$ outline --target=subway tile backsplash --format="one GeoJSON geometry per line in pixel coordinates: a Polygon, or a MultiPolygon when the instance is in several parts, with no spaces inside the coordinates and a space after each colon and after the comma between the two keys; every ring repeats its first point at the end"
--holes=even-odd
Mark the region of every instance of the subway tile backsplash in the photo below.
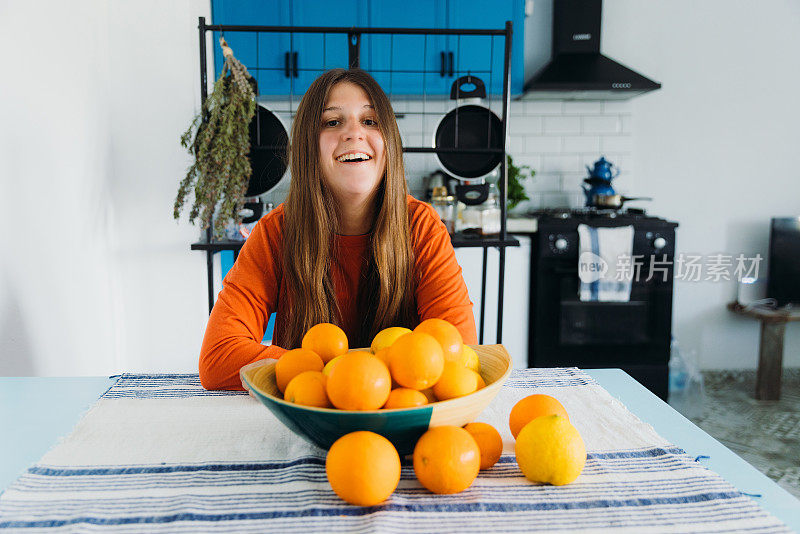
{"type": "MultiPolygon", "coordinates": [[[[530,165],[536,172],[536,176],[524,185],[531,200],[521,203],[516,211],[520,212],[545,207],[577,207],[583,205],[582,181],[588,174],[585,167],[590,165],[602,155],[617,165],[621,172],[615,183],[616,189],[623,194],[634,194],[632,109],[630,101],[512,101],[510,106],[508,151],[517,165],[530,165]]],[[[432,146],[433,133],[441,117],[454,106],[449,101],[393,101],[396,113],[403,114],[397,120],[405,146],[432,146]],[[415,114],[424,111],[426,116],[415,114]]],[[[423,177],[440,168],[434,154],[409,153],[404,155],[409,187],[417,197],[423,194],[423,177]]],[[[288,190],[288,173],[276,188],[264,195],[265,199],[276,204],[282,202],[288,190]]],[[[501,104],[495,100],[490,107],[497,113],[501,112],[501,104]]],[[[288,128],[289,120],[281,116],[288,128]]]]}

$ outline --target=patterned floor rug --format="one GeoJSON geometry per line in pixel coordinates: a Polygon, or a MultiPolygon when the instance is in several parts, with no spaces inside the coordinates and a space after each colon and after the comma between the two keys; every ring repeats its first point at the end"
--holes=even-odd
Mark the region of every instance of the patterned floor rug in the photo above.
{"type": "Polygon", "coordinates": [[[698,426],[791,493],[800,499],[800,369],[784,369],[781,396],[779,401],[759,401],[754,398],[756,374],[754,370],[703,371],[704,391],[701,408],[696,403],[690,411],[682,405],[675,406],[698,426]]]}

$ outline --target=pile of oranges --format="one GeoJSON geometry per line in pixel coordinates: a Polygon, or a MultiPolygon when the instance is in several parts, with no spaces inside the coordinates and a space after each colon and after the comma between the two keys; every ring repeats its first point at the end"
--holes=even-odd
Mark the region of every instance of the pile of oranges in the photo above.
{"type": "MultiPolygon", "coordinates": [[[[509,416],[509,427],[515,439],[515,455],[522,474],[530,481],[558,486],[573,482],[582,472],[586,458],[585,445],[579,433],[571,423],[565,408],[558,400],[548,395],[536,394],[524,398],[515,404],[509,416]]],[[[441,426],[431,428],[419,438],[413,452],[413,466],[416,477],[423,486],[436,494],[449,494],[461,492],[473,483],[480,471],[492,467],[500,458],[503,448],[502,438],[494,427],[486,423],[472,422],[463,427],[441,426]]],[[[381,503],[393,493],[400,481],[400,457],[391,442],[379,434],[367,431],[347,433],[331,446],[326,459],[326,473],[333,490],[344,500],[354,505],[371,506],[381,503]]]]}
{"type": "MultiPolygon", "coordinates": [[[[310,328],[302,340],[301,348],[288,351],[275,363],[276,383],[287,401],[308,406],[351,410],[369,410],[409,408],[468,395],[485,386],[476,352],[462,342],[461,335],[453,325],[441,319],[428,319],[413,330],[399,327],[387,328],[376,335],[369,350],[349,351],[346,334],[334,324],[322,323],[310,328]]],[[[510,412],[509,427],[516,441],[515,452],[522,473],[532,481],[558,485],[570,483],[581,473],[586,457],[583,441],[559,401],[546,395],[532,395],[519,401],[510,412]]],[[[503,441],[497,429],[486,423],[474,422],[462,427],[448,425],[429,428],[418,440],[413,452],[414,473],[421,484],[433,493],[448,494],[461,492],[472,484],[481,470],[491,468],[502,455],[503,441]]],[[[330,447],[326,459],[326,475],[335,493],[349,504],[371,506],[381,503],[394,492],[400,480],[401,464],[397,450],[388,439],[371,431],[357,431],[342,436],[330,447]]]]}
{"type": "Polygon", "coordinates": [[[285,352],[274,366],[277,385],[287,401],[308,406],[349,410],[371,410],[409,408],[468,395],[486,385],[479,373],[479,360],[473,349],[463,343],[460,333],[453,325],[443,319],[433,318],[424,321],[413,330],[400,327],[386,328],[376,335],[369,350],[349,351],[347,336],[338,326],[328,323],[317,324],[306,332],[300,348],[285,352]]]}

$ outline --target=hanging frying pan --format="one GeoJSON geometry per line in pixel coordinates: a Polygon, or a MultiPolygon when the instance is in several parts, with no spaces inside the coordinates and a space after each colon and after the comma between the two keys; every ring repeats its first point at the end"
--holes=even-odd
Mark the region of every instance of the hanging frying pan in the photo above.
{"type": "MultiPolygon", "coordinates": [[[[461,99],[474,99],[478,102],[486,97],[485,85],[481,79],[475,76],[468,75],[459,78],[452,84],[450,96],[451,100],[456,100],[456,107],[447,113],[438,124],[434,136],[434,148],[489,149],[502,149],[502,122],[492,110],[478,103],[458,105],[461,99]]],[[[502,161],[503,153],[466,153],[436,152],[437,158],[444,169],[459,179],[472,180],[486,175],[495,169],[502,161]]]]}
{"type": "MultiPolygon", "coordinates": [[[[256,110],[249,126],[250,151],[248,155],[252,171],[245,197],[255,197],[264,193],[276,186],[286,172],[288,139],[287,131],[281,120],[274,114],[263,106],[256,104],[256,110]]],[[[248,76],[248,81],[253,89],[253,93],[258,95],[258,84],[254,78],[248,76]]],[[[232,78],[229,74],[225,79],[226,84],[231,83],[232,78]]]]}
{"type": "Polygon", "coordinates": [[[261,195],[276,186],[285,173],[287,166],[287,155],[288,137],[286,129],[280,119],[270,111],[258,104],[257,110],[249,126],[251,148],[248,155],[251,163],[252,172],[247,191],[245,196],[250,197],[261,195]]]}

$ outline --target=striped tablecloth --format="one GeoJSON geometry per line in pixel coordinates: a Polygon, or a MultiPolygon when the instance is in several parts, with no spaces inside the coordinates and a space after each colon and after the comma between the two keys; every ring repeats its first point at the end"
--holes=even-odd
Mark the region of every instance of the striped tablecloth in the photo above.
{"type": "Polygon", "coordinates": [[[610,530],[616,532],[789,532],[783,524],[714,473],[659,436],[583,372],[572,368],[516,370],[479,420],[493,424],[504,438],[504,454],[494,467],[481,473],[471,487],[458,495],[432,495],[416,481],[411,465],[403,465],[400,485],[383,505],[365,508],[348,505],[334,494],[325,478],[325,453],[295,436],[262,405],[244,393],[204,391],[196,375],[122,375],[77,424],[76,428],[0,496],[0,528],[29,532],[77,531],[152,532],[196,531],[255,532],[481,532],[610,530]],[[582,475],[570,485],[559,487],[532,484],[522,477],[513,454],[513,440],[507,426],[509,410],[518,399],[533,393],[547,393],[561,400],[585,440],[589,457],[582,475]]]}

